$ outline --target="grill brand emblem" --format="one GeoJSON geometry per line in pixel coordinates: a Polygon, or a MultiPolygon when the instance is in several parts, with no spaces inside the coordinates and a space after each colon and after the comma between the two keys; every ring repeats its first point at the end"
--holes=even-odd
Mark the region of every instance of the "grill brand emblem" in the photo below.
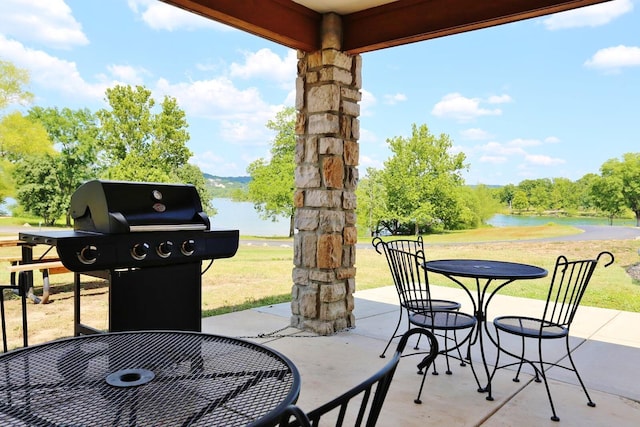
{"type": "Polygon", "coordinates": [[[160,213],[165,212],[166,208],[166,207],[164,204],[160,203],[155,203],[154,205],[153,203],[153,208],[155,211],[160,213]]]}

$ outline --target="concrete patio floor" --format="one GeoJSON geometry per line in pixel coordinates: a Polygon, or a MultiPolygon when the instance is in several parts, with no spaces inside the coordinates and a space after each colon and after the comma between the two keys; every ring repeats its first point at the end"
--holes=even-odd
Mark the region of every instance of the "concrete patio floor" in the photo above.
{"type": "MultiPolygon", "coordinates": [[[[486,401],[485,394],[479,393],[469,366],[461,367],[457,362],[452,365],[453,375],[444,375],[444,359],[440,356],[436,362],[441,375],[427,377],[421,405],[414,403],[421,379],[416,373],[417,356],[401,359],[377,425],[390,427],[435,425],[458,426],[636,426],[640,424],[640,314],[582,306],[572,327],[572,354],[596,407],[587,407],[586,399],[573,373],[555,368],[549,371],[551,391],[560,422],[550,421],[551,411],[543,383],[534,383],[532,375],[523,374],[519,383],[512,382],[513,372],[506,369],[498,370],[493,383],[494,401],[486,401]]],[[[301,372],[302,384],[298,405],[305,411],[309,411],[363,381],[387,362],[379,356],[395,326],[398,314],[397,296],[393,287],[384,287],[355,293],[356,327],[327,337],[321,337],[289,327],[290,307],[288,303],[264,307],[202,319],[203,332],[239,337],[265,344],[290,358],[301,372]],[[256,337],[274,332],[273,336],[256,337]]],[[[489,318],[508,313],[526,313],[541,305],[541,301],[503,296],[498,296],[491,302],[489,318]]],[[[437,286],[435,293],[440,298],[450,298],[462,301],[466,298],[461,290],[437,286]]],[[[476,347],[471,356],[478,371],[482,368],[479,352],[476,347]]],[[[488,345],[487,353],[490,361],[496,358],[492,346],[488,345]]],[[[553,348],[547,355],[552,359],[556,356],[553,348]]],[[[387,354],[391,355],[395,348],[393,343],[387,354]]],[[[561,357],[562,341],[556,359],[561,357]]]]}

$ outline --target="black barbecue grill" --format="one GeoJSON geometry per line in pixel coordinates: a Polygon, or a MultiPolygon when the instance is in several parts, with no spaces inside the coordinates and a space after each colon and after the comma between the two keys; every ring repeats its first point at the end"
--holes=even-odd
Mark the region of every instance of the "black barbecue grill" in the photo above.
{"type": "Polygon", "coordinates": [[[20,233],[19,238],[30,246],[40,244],[55,246],[62,265],[75,273],[75,334],[102,332],[80,323],[80,292],[82,275],[104,278],[109,282],[109,331],[146,330],[158,330],[163,329],[193,331],[201,331],[201,281],[202,261],[232,257],[238,249],[239,230],[211,230],[209,218],[203,210],[196,188],[191,185],[109,181],[94,180],[81,185],[71,197],[71,215],[74,220],[74,230],[20,233]]]}

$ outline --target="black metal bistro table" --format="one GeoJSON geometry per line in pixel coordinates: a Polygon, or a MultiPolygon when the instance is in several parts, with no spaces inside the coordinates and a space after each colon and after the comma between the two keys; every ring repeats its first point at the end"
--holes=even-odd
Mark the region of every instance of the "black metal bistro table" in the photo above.
{"type": "MultiPolygon", "coordinates": [[[[427,271],[441,274],[458,284],[466,291],[474,305],[474,311],[477,321],[475,334],[469,346],[479,343],[484,369],[488,384],[489,372],[485,354],[482,328],[486,331],[487,335],[491,338],[488,332],[486,314],[488,305],[493,295],[500,289],[516,280],[537,279],[547,277],[548,270],[532,265],[502,261],[467,259],[449,259],[441,260],[426,261],[424,266],[427,271]],[[475,283],[475,296],[473,289],[469,289],[468,285],[458,278],[473,278],[475,283]]],[[[474,363],[470,363],[475,378],[478,385],[478,392],[487,392],[486,386],[482,386],[473,366],[474,363]]],[[[487,396],[487,400],[493,400],[492,396],[487,396]]]]}
{"type": "Polygon", "coordinates": [[[0,355],[0,426],[267,426],[276,424],[284,408],[298,400],[301,376],[292,362],[281,354],[264,346],[239,339],[196,332],[162,331],[136,331],[86,335],[24,348],[0,355]]]}

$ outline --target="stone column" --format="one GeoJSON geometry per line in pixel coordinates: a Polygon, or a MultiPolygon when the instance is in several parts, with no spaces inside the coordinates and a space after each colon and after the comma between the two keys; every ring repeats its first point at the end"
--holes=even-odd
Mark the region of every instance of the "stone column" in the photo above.
{"type": "Polygon", "coordinates": [[[358,177],[359,102],[361,98],[361,57],[348,55],[341,51],[341,22],[338,14],[325,14],[323,21],[322,50],[310,53],[298,51],[298,76],[296,82],[296,99],[297,121],[296,125],[295,216],[294,258],[291,325],[325,335],[355,326],[353,293],[355,289],[356,200],[355,193],[358,177]]]}

